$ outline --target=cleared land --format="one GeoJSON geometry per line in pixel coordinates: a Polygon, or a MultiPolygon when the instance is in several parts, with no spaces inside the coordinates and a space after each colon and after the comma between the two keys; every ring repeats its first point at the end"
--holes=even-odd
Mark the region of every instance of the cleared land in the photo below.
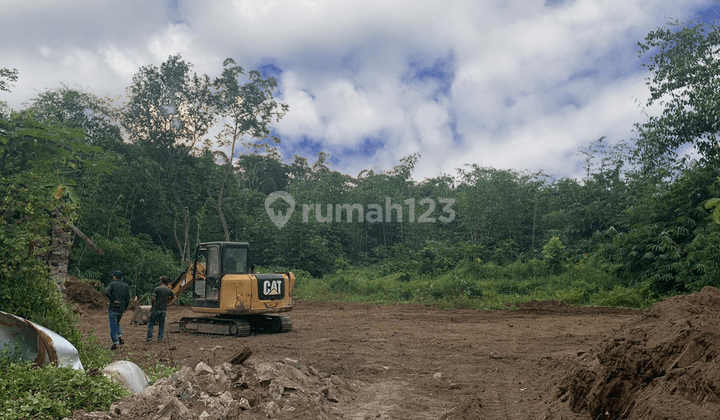
{"type": "MultiPolygon", "coordinates": [[[[603,341],[613,336],[624,324],[641,318],[641,311],[610,308],[573,307],[555,302],[530,302],[515,310],[495,311],[457,310],[447,311],[416,305],[375,306],[359,304],[338,304],[299,302],[289,315],[294,319],[293,332],[274,335],[261,334],[242,338],[169,334],[169,342],[145,344],[146,326],[129,325],[133,313],[128,310],[122,322],[126,343],[116,355],[116,360],[131,360],[141,366],[160,362],[193,368],[202,361],[214,367],[229,360],[246,346],[253,351],[250,363],[279,362],[289,358],[315,370],[320,378],[334,375],[352,386],[352,391],[317,415],[350,419],[393,419],[484,418],[488,419],[563,418],[592,418],[586,413],[569,412],[567,398],[562,402],[556,397],[558,384],[568,377],[586,355],[592,355],[603,341]]],[[[107,311],[86,302],[79,305],[83,330],[97,336],[102,342],[109,343],[107,311]]],[[[191,308],[174,306],[168,310],[168,323],[192,314],[191,308]]],[[[296,418],[298,411],[277,414],[274,418],[296,418]]],[[[303,415],[313,417],[313,406],[303,407],[303,415]]],[[[246,411],[249,416],[265,417],[262,413],[246,411]]],[[[260,394],[256,401],[271,399],[260,394]]]]}

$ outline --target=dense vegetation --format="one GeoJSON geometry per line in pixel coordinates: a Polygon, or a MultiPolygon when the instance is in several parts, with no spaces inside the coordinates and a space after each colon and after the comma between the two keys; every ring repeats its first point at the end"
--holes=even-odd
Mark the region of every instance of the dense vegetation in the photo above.
{"type": "MultiPolygon", "coordinates": [[[[687,25],[673,24],[650,33],[640,47],[650,73],[651,103],[663,103],[663,113],[636,125],[637,138],[629,142],[598,139],[580,150],[586,163],[584,179],[558,178],[548,174],[471,165],[421,182],[410,177],[419,155],[407,156],[389,170],[367,169],[354,176],[333,171],[323,151],[314,157],[284,158],[277,153],[271,125],[292,110],[273,99],[276,80],[244,70],[228,58],[221,76],[196,75],[178,54],[160,65],[142,67],[133,79],[125,105],[117,106],[89,92],[65,87],[42,92],[24,109],[11,112],[0,103],[0,197],[4,229],[0,230],[0,310],[23,316],[61,333],[80,349],[86,368],[102,367],[109,359],[96,343],[79,335],[71,309],[64,305],[48,275],[47,256],[58,231],[80,230],[104,253],[99,253],[74,233],[69,272],[76,277],[106,281],[109,272],[122,269],[138,297],[150,292],[161,274],[177,275],[190,260],[197,242],[221,240],[250,242],[253,262],[258,267],[293,269],[298,275],[297,297],[306,299],[408,302],[489,309],[532,299],[560,299],[571,303],[642,307],[662,297],[720,284],[720,228],[711,215],[720,216],[718,143],[718,27],[697,22],[687,25]],[[266,211],[266,199],[279,190],[292,195],[295,211],[280,229],[266,211]],[[218,137],[210,138],[208,133],[214,124],[223,127],[218,137]],[[680,152],[695,147],[694,160],[680,152]]],[[[19,72],[1,69],[0,91],[9,91],[19,72]]],[[[289,203],[276,199],[270,211],[289,215],[289,203]]],[[[62,415],[50,396],[37,402],[62,415]]],[[[19,366],[5,362],[0,367],[6,374],[19,366]]]]}

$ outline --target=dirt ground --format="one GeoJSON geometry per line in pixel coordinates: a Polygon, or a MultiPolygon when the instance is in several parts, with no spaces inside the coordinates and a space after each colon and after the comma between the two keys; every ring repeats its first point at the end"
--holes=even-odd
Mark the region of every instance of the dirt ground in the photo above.
{"type": "MultiPolygon", "coordinates": [[[[290,315],[294,324],[291,332],[276,335],[262,334],[242,338],[202,336],[174,333],[169,334],[169,341],[145,343],[147,325],[131,325],[132,311],[126,313],[121,323],[126,342],[116,354],[115,360],[130,360],[143,367],[158,361],[179,367],[195,368],[201,361],[213,367],[227,361],[245,347],[253,351],[248,363],[277,362],[289,359],[313,368],[321,377],[334,377],[353,385],[352,397],[339,400],[333,407],[330,418],[361,419],[467,419],[592,418],[588,413],[571,413],[566,402],[564,411],[551,407],[555,385],[572,373],[578,360],[620,329],[622,325],[638,318],[641,312],[626,309],[575,307],[555,302],[531,302],[516,310],[494,311],[459,310],[445,311],[413,304],[389,306],[298,302],[290,315]]],[[[83,329],[110,345],[107,310],[87,302],[79,305],[83,329]]],[[[173,306],[168,311],[168,323],[193,314],[189,307],[173,306]]],[[[318,418],[309,412],[304,415],[297,413],[285,418],[318,418]]]]}

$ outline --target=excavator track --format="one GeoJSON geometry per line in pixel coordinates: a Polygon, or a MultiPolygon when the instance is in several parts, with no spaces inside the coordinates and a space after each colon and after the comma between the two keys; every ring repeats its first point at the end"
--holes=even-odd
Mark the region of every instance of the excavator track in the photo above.
{"type": "Polygon", "coordinates": [[[180,319],[178,326],[179,332],[201,335],[213,335],[236,336],[240,337],[249,336],[251,332],[280,333],[287,332],[292,329],[292,319],[286,316],[270,315],[256,315],[237,317],[230,317],[218,315],[214,317],[184,317],[180,319]]]}
{"type": "Polygon", "coordinates": [[[207,317],[185,317],[180,319],[179,328],[180,332],[185,332],[199,334],[208,334],[234,336],[249,336],[251,332],[251,326],[247,319],[239,318],[207,317]]]}
{"type": "Polygon", "coordinates": [[[281,333],[290,331],[292,328],[292,319],[286,316],[280,315],[255,315],[247,317],[251,326],[254,331],[270,333],[281,333]]]}

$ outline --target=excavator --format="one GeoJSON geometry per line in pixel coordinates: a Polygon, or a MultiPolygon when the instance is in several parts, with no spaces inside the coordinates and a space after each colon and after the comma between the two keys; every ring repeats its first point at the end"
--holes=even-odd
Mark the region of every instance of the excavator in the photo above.
{"type": "Polygon", "coordinates": [[[294,305],[292,294],[295,284],[295,277],[291,272],[275,273],[254,273],[254,265],[249,265],[249,244],[245,242],[227,242],[222,241],[200,243],[197,247],[194,260],[169,286],[176,295],[169,303],[174,303],[181,294],[192,287],[192,311],[206,315],[181,318],[177,324],[171,323],[171,331],[202,334],[214,334],[234,336],[248,336],[254,331],[273,333],[286,332],[292,329],[292,318],[278,314],[292,310],[294,305]]]}

